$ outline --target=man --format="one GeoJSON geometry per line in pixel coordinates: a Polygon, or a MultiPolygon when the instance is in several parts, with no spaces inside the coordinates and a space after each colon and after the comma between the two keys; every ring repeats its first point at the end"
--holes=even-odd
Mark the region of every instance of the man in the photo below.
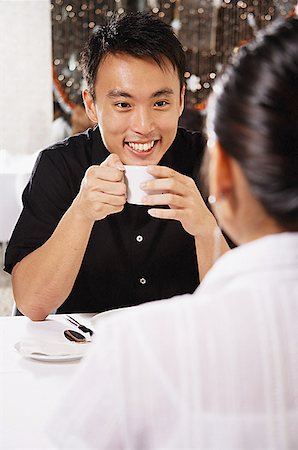
{"type": "Polygon", "coordinates": [[[82,66],[87,88],[83,94],[87,115],[98,127],[83,134],[73,137],[42,152],[23,196],[24,208],[9,244],[6,257],[6,270],[11,271],[15,299],[19,310],[34,320],[42,320],[53,310],[60,312],[98,312],[194,291],[199,282],[197,259],[201,278],[211,265],[213,256],[213,233],[216,227],[215,219],[206,207],[192,178],[201,160],[203,145],[202,135],[177,130],[178,119],[183,109],[185,60],[181,45],[168,25],[149,15],[138,13],[124,16],[95,31],[82,53],[82,66]],[[127,205],[123,164],[150,166],[148,170],[157,178],[143,187],[146,207],[127,205]]]}
{"type": "Polygon", "coordinates": [[[72,134],[75,134],[83,132],[89,128],[93,126],[93,124],[90,120],[86,114],[86,111],[83,105],[79,103],[79,104],[76,105],[72,111],[71,118],[71,130],[72,134]]]}

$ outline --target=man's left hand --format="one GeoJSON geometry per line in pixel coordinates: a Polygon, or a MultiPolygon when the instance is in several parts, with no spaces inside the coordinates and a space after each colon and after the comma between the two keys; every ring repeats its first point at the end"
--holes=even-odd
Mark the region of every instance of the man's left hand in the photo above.
{"type": "Polygon", "coordinates": [[[163,219],[171,219],[180,221],[185,230],[191,235],[196,236],[206,232],[206,226],[214,227],[215,223],[214,217],[207,207],[193,179],[187,176],[181,174],[165,166],[148,166],[148,172],[156,178],[147,182],[140,187],[144,190],[144,204],[148,206],[164,205],[168,205],[170,209],[155,208],[149,209],[148,212],[152,217],[163,219]],[[150,192],[150,194],[146,195],[146,192],[150,192]]]}

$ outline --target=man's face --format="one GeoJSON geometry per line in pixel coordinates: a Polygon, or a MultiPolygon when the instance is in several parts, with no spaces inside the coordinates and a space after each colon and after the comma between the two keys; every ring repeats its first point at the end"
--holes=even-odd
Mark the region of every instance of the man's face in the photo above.
{"type": "Polygon", "coordinates": [[[119,54],[115,55],[109,54],[99,66],[95,86],[95,101],[93,101],[91,95],[85,91],[84,96],[87,112],[91,120],[98,122],[104,144],[111,153],[116,153],[124,164],[137,165],[157,164],[168,149],[176,136],[178,121],[183,109],[184,89],[181,94],[178,73],[173,68],[170,61],[166,60],[162,69],[157,63],[148,58],[143,59],[133,57],[127,54],[119,54]]]}

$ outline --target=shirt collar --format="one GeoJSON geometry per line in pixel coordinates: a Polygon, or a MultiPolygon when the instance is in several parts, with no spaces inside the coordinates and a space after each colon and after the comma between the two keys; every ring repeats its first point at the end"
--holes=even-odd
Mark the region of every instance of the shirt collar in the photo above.
{"type": "Polygon", "coordinates": [[[92,165],[96,165],[100,164],[108,157],[110,153],[105,146],[102,140],[98,125],[96,125],[96,127],[91,130],[91,136],[90,136],[92,144],[92,165]]]}
{"type": "Polygon", "coordinates": [[[225,280],[225,282],[242,274],[259,273],[263,271],[274,270],[278,271],[287,266],[298,266],[298,232],[284,232],[266,236],[260,238],[231,250],[226,253],[216,261],[212,269],[207,274],[201,285],[207,286],[214,283],[215,277],[219,282],[225,280]]]}

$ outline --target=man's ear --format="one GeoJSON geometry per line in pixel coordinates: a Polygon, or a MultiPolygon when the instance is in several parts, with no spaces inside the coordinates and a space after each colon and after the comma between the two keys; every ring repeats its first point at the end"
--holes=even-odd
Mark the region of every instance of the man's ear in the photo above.
{"type": "Polygon", "coordinates": [[[98,123],[97,114],[95,106],[94,101],[91,94],[90,93],[86,88],[83,92],[83,96],[86,113],[89,119],[94,123],[98,123]]]}
{"type": "Polygon", "coordinates": [[[180,108],[179,117],[181,116],[184,109],[185,97],[185,86],[183,86],[181,90],[180,99],[180,108]]]}

